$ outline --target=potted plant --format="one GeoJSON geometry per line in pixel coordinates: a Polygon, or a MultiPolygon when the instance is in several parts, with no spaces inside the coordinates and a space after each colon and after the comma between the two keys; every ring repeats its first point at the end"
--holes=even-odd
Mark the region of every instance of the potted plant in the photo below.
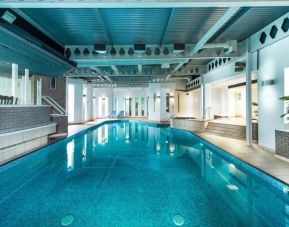
{"type": "MultiPolygon", "coordinates": [[[[280,116],[282,117],[280,118],[283,118],[287,115],[289,115],[289,103],[287,103],[286,110],[284,114],[280,116]]],[[[288,102],[289,100],[289,96],[284,96],[279,99],[285,101],[283,102],[288,102]]],[[[289,117],[287,118],[288,120],[289,118],[289,117]]]]}

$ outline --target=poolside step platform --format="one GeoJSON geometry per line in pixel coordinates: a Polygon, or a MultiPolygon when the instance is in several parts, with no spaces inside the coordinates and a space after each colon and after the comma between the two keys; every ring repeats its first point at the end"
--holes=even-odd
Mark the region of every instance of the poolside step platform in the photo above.
{"type": "MultiPolygon", "coordinates": [[[[241,125],[237,125],[225,123],[208,122],[208,124],[206,128],[205,127],[205,132],[230,138],[232,138],[244,140],[246,139],[246,126],[241,125]]],[[[258,124],[254,122],[253,124],[252,122],[252,136],[254,141],[257,141],[258,139],[258,124]]]]}
{"type": "Polygon", "coordinates": [[[205,130],[205,132],[222,136],[232,138],[244,140],[246,139],[246,126],[236,125],[222,123],[208,122],[208,124],[205,130]]]}

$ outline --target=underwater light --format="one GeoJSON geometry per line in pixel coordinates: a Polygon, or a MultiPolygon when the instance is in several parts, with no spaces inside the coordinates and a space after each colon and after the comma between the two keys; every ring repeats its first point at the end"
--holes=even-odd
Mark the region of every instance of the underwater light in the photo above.
{"type": "Polygon", "coordinates": [[[227,188],[233,191],[237,191],[239,189],[236,185],[230,184],[229,185],[228,183],[227,188]]]}
{"type": "Polygon", "coordinates": [[[68,214],[62,218],[61,221],[61,225],[64,226],[68,226],[72,224],[74,220],[74,216],[72,214],[68,214]]]}
{"type": "Polygon", "coordinates": [[[174,214],[173,220],[174,224],[178,226],[182,226],[184,223],[184,217],[182,215],[178,214],[176,214],[175,216],[174,214]]]}

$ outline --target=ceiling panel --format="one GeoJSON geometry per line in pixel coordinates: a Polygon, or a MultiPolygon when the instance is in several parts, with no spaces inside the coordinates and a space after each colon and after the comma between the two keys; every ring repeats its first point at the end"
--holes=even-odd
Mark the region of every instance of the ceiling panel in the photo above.
{"type": "Polygon", "coordinates": [[[19,65],[19,69],[22,70],[25,68],[29,68],[32,73],[42,75],[56,76],[60,76],[74,67],[63,60],[44,50],[38,46],[33,44],[25,39],[22,38],[3,27],[0,27],[0,59],[1,65],[8,65],[13,63],[17,63],[19,65]]]}
{"type": "Polygon", "coordinates": [[[218,37],[213,42],[224,42],[228,40],[238,40],[239,42],[244,40],[252,35],[256,32],[263,28],[289,11],[289,7],[255,7],[251,8],[230,26],[218,37]]]}
{"type": "Polygon", "coordinates": [[[164,44],[179,42],[190,43],[197,43],[199,39],[201,39],[204,34],[214,25],[219,18],[223,15],[227,8],[178,8],[173,10],[173,14],[164,39],[164,44]]]}
{"type": "Polygon", "coordinates": [[[104,22],[108,28],[112,37],[114,44],[126,45],[130,45],[136,43],[155,44],[159,44],[166,26],[168,20],[169,20],[171,9],[101,9],[100,11],[104,22]]]}
{"type": "Polygon", "coordinates": [[[39,26],[43,28],[60,42],[64,45],[90,45],[96,43],[108,43],[109,41],[97,12],[95,9],[21,9],[25,14],[36,22],[39,26]]]}

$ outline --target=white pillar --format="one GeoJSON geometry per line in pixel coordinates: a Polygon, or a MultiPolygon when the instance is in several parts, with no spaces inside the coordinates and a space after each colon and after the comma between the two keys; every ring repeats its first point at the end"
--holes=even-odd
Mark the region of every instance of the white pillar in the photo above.
{"type": "Polygon", "coordinates": [[[38,79],[40,80],[37,80],[37,100],[36,104],[38,105],[42,105],[42,79],[38,79]]]}
{"type": "Polygon", "coordinates": [[[201,81],[200,80],[201,84],[201,103],[200,101],[201,106],[200,107],[201,109],[200,114],[201,112],[200,116],[201,115],[200,117],[203,119],[207,118],[206,117],[206,105],[205,101],[206,99],[205,92],[205,88],[204,75],[202,75],[200,79],[201,81]]]}
{"type": "Polygon", "coordinates": [[[28,103],[29,96],[28,98],[29,91],[28,93],[29,89],[29,70],[27,69],[25,69],[25,74],[23,78],[23,104],[28,104],[28,103]]]}
{"type": "Polygon", "coordinates": [[[247,45],[246,64],[246,142],[248,146],[251,146],[252,144],[252,88],[251,79],[252,81],[251,74],[251,61],[250,44],[250,40],[249,38],[247,45]]]}
{"type": "Polygon", "coordinates": [[[17,88],[18,72],[18,65],[14,63],[12,65],[12,77],[11,90],[11,94],[13,97],[17,97],[17,88]]]}

